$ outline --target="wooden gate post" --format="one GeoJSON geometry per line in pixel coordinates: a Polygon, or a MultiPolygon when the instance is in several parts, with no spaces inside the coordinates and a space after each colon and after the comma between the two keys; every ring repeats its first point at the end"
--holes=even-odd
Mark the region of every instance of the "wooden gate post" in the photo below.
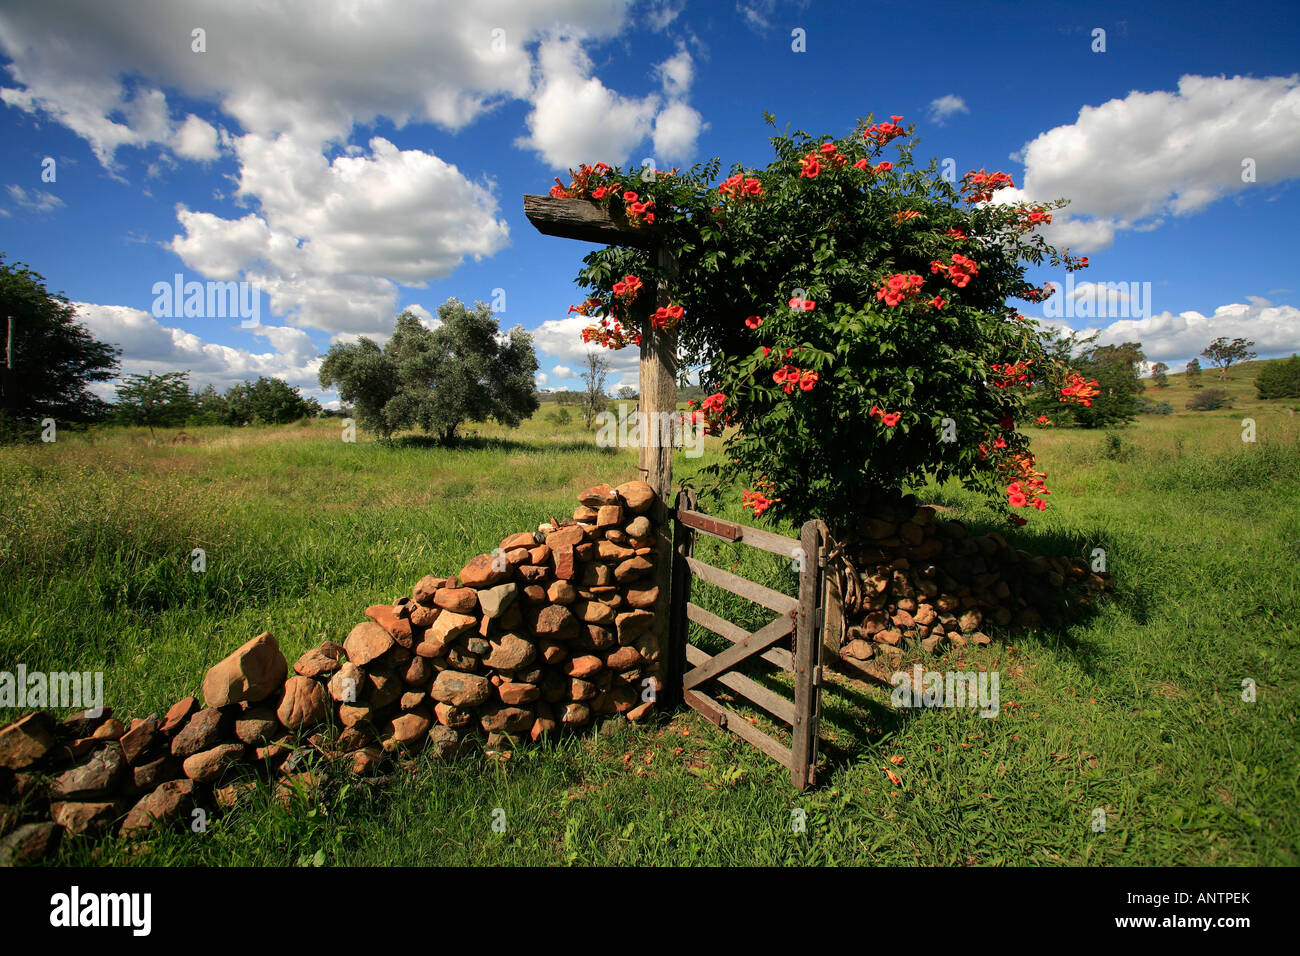
{"type": "Polygon", "coordinates": [[[682,703],[683,678],[687,668],[687,631],[688,627],[687,606],[690,600],[691,574],[688,559],[693,557],[695,537],[693,530],[674,516],[684,510],[694,511],[698,503],[694,494],[689,488],[683,488],[675,499],[672,543],[671,596],[668,622],[665,675],[667,686],[662,695],[665,708],[675,708],[682,703]]]}
{"type": "Polygon", "coordinates": [[[815,783],[815,769],[820,708],[821,657],[822,641],[819,605],[821,596],[824,526],[819,520],[805,522],[801,529],[800,540],[803,565],[800,576],[800,592],[794,636],[795,714],[791,752],[791,784],[801,791],[815,783]]]}

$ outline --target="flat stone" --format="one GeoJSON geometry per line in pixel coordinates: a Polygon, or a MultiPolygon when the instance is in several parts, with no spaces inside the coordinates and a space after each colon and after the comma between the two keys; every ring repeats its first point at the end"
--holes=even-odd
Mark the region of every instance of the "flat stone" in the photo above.
{"type": "Polygon", "coordinates": [[[505,582],[509,579],[511,572],[508,565],[504,568],[499,568],[497,561],[493,556],[485,555],[479,555],[472,559],[462,570],[460,576],[461,583],[466,587],[481,588],[492,587],[505,582]]]}
{"type": "Polygon", "coordinates": [[[185,758],[182,767],[185,776],[196,782],[209,783],[217,779],[226,768],[238,761],[244,755],[244,745],[235,743],[229,743],[220,745],[185,758]]]}
{"type": "Polygon", "coordinates": [[[459,635],[476,627],[479,622],[475,616],[449,611],[444,611],[427,631],[424,637],[424,641],[437,640],[450,644],[459,635]]]}
{"type": "Polygon", "coordinates": [[[459,707],[473,707],[484,703],[491,698],[492,686],[486,677],[449,670],[439,672],[430,690],[430,695],[437,701],[459,707]]]}
{"type": "Polygon", "coordinates": [[[562,605],[550,605],[541,609],[533,629],[535,634],[540,638],[548,638],[554,640],[567,640],[577,636],[579,632],[579,621],[568,608],[562,605]]]}
{"type": "Polygon", "coordinates": [[[50,818],[68,834],[75,835],[100,832],[108,827],[119,814],[118,804],[111,802],[57,802],[50,805],[50,818]]]}
{"type": "Polygon", "coordinates": [[[352,662],[348,662],[332,675],[327,685],[329,697],[336,702],[354,704],[361,700],[368,688],[365,672],[352,662]]]}
{"type": "Polygon", "coordinates": [[[653,611],[637,609],[618,614],[616,618],[616,624],[619,643],[625,645],[633,643],[640,636],[648,632],[652,627],[656,619],[656,615],[653,611]]]}
{"type": "Polygon", "coordinates": [[[276,710],[276,716],[281,724],[289,730],[297,730],[312,726],[325,720],[329,714],[329,708],[324,687],[320,683],[299,675],[293,675],[285,682],[283,698],[276,710]]]}
{"type": "Polygon", "coordinates": [[[408,648],[413,647],[414,641],[411,622],[408,618],[399,616],[392,605],[384,604],[369,606],[365,611],[366,616],[373,622],[383,628],[398,645],[408,648]]]}
{"type": "Polygon", "coordinates": [[[264,745],[279,735],[282,728],[277,718],[275,710],[268,706],[258,706],[247,710],[235,720],[235,734],[243,743],[254,746],[264,745]]]}
{"type": "Polygon", "coordinates": [[[395,644],[393,637],[387,630],[372,621],[356,624],[343,643],[350,663],[363,667],[390,650],[395,644]]]}
{"type": "Polygon", "coordinates": [[[449,588],[440,589],[434,596],[434,603],[439,608],[463,614],[471,613],[478,607],[479,601],[478,593],[475,589],[467,587],[453,589],[449,588]]]}
{"type": "Polygon", "coordinates": [[[620,496],[610,485],[603,483],[586,489],[579,493],[578,498],[579,502],[586,507],[598,509],[602,506],[619,504],[620,496]]]}
{"type": "Polygon", "coordinates": [[[56,823],[46,821],[21,825],[0,841],[0,867],[31,863],[43,859],[53,848],[62,830],[56,823]]]}
{"type": "Polygon", "coordinates": [[[630,511],[637,515],[649,510],[654,504],[656,500],[656,493],[650,485],[642,481],[633,481],[618,485],[615,490],[630,511]]]}
{"type": "Polygon", "coordinates": [[[516,601],[519,591],[518,585],[513,582],[508,582],[497,586],[477,592],[477,603],[488,618],[495,619],[500,618],[511,605],[516,601]]]}
{"type": "Polygon", "coordinates": [[[643,515],[635,518],[628,522],[625,528],[626,533],[633,538],[648,538],[652,531],[652,525],[649,519],[643,515]]]}
{"type": "Polygon", "coordinates": [[[36,763],[52,749],[55,743],[53,718],[47,713],[35,711],[0,729],[0,766],[12,770],[22,770],[36,763]]]}
{"type": "Polygon", "coordinates": [[[198,699],[192,696],[188,696],[178,701],[169,708],[165,715],[160,729],[163,734],[170,737],[176,733],[194,713],[201,709],[198,699]]]}
{"type": "Polygon", "coordinates": [[[288,671],[287,663],[274,637],[268,632],[263,632],[240,647],[207,671],[201,691],[207,707],[221,707],[244,701],[257,702],[274,692],[283,682],[288,671]]]}
{"type": "Polygon", "coordinates": [[[66,800],[86,799],[108,794],[114,789],[127,766],[120,747],[115,741],[94,753],[85,761],[60,774],[51,781],[49,791],[52,798],[66,800]]]}
{"type": "Polygon", "coordinates": [[[146,718],[132,721],[130,728],[119,739],[124,757],[128,764],[133,764],[158,737],[158,720],[154,714],[146,718]]]}
{"type": "Polygon", "coordinates": [[[337,671],[342,666],[337,658],[329,656],[321,650],[315,648],[305,652],[293,666],[294,672],[303,677],[312,678],[330,675],[337,671]]]}

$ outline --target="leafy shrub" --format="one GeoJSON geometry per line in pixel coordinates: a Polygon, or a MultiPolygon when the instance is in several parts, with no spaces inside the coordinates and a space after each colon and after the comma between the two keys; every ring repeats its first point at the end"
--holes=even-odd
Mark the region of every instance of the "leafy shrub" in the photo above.
{"type": "Polygon", "coordinates": [[[1155,402],[1139,396],[1137,410],[1139,414],[1156,415],[1170,415],[1173,411],[1173,405],[1167,401],[1155,402]]]}
{"type": "Polygon", "coordinates": [[[1254,382],[1260,399],[1284,398],[1300,398],[1300,355],[1293,355],[1289,360],[1266,363],[1260,370],[1254,382]]]}
{"type": "Polygon", "coordinates": [[[1191,410],[1204,411],[1214,410],[1231,406],[1230,394],[1225,390],[1217,388],[1209,388],[1198,393],[1189,400],[1186,407],[1191,410]]]}

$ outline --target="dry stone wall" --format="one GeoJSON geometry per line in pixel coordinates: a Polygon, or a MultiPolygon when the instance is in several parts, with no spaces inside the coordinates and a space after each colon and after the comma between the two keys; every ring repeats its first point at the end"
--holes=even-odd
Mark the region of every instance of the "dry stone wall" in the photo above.
{"type": "Polygon", "coordinates": [[[653,574],[664,544],[651,520],[657,496],[644,481],[598,486],[582,491],[573,516],[506,537],[492,555],[477,555],[452,577],[425,576],[395,603],[371,606],[341,642],[328,641],[289,664],[271,633],[255,636],[207,671],[199,695],[178,700],[164,715],[122,721],[107,708],[97,717],[79,713],[60,722],[42,711],[0,728],[0,864],[39,860],[61,837],[112,830],[133,837],[186,820],[192,807],[210,800],[228,805],[249,785],[248,766],[276,781],[278,796],[320,783],[313,766],[340,767],[363,778],[380,779],[392,765],[425,750],[439,757],[452,757],[476,740],[497,751],[612,717],[640,721],[651,713],[661,677],[663,600],[653,574]]]}
{"type": "Polygon", "coordinates": [[[1113,586],[1109,575],[1093,571],[1082,558],[1047,557],[1012,547],[998,531],[975,536],[961,521],[945,519],[939,508],[919,504],[913,495],[899,499],[877,498],[869,503],[855,539],[861,542],[851,556],[858,580],[846,582],[846,628],[840,654],[850,662],[880,659],[883,664],[897,664],[911,647],[938,654],[950,646],[985,645],[993,639],[986,631],[1039,627],[1060,616],[1071,605],[1089,605],[1113,586]]]}

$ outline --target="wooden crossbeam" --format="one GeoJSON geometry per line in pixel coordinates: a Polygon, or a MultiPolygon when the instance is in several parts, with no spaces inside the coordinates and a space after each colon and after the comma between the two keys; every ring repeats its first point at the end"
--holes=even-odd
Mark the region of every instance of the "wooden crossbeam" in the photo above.
{"type": "Polygon", "coordinates": [[[656,230],[652,227],[630,225],[621,209],[613,216],[594,201],[525,194],[523,198],[525,215],[538,231],[546,235],[608,245],[628,246],[648,250],[658,249],[659,239],[656,230]]]}
{"type": "Polygon", "coordinates": [[[798,608],[799,602],[791,597],[724,570],[705,563],[693,557],[686,557],[686,562],[691,572],[700,579],[784,615],[798,608]]]}
{"type": "Polygon", "coordinates": [[[785,557],[794,558],[797,550],[801,548],[801,541],[763,530],[719,519],[697,511],[681,511],[676,515],[682,524],[715,538],[735,543],[740,542],[752,547],[785,557]]]}
{"type": "MultiPolygon", "coordinates": [[[[708,611],[693,603],[687,601],[685,610],[687,619],[734,643],[738,643],[751,636],[749,631],[708,611]]],[[[787,671],[793,671],[793,660],[790,651],[778,647],[769,649],[760,656],[764,659],[787,671]]]]}
{"type": "MultiPolygon", "coordinates": [[[[726,672],[717,676],[718,681],[791,726],[795,723],[795,708],[792,702],[743,674],[736,672],[726,672]]],[[[701,666],[714,659],[708,653],[693,645],[687,645],[686,650],[688,662],[694,665],[701,666]]]]}
{"type": "Polygon", "coordinates": [[[751,725],[740,715],[699,691],[689,690],[683,694],[683,699],[686,704],[699,712],[718,726],[730,730],[746,741],[771,757],[788,769],[792,768],[794,762],[792,751],[751,725]]]}
{"type": "Polygon", "coordinates": [[[749,657],[760,653],[772,644],[790,634],[794,626],[794,622],[790,617],[782,616],[750,635],[744,640],[719,653],[707,662],[686,673],[683,679],[683,687],[689,689],[725,671],[730,670],[749,657]]]}

